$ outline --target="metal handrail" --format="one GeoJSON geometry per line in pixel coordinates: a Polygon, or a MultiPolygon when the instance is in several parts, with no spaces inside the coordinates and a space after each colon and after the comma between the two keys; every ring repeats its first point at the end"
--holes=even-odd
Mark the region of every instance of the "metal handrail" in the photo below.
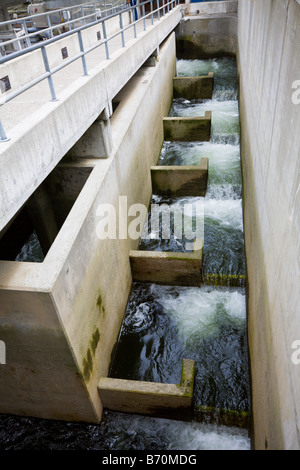
{"type": "MultiPolygon", "coordinates": [[[[4,26],[19,24],[22,24],[25,34],[21,37],[11,39],[0,43],[0,47],[3,47],[26,40],[27,47],[31,47],[30,38],[37,37],[35,36],[49,33],[50,37],[53,37],[53,31],[63,27],[67,25],[70,30],[73,29],[73,25],[77,22],[81,21],[85,22],[96,15],[97,15],[97,7],[103,6],[103,0],[98,0],[86,3],[67,8],[67,7],[49,11],[42,13],[19,18],[2,22],[0,22],[0,28],[4,26]],[[51,24],[51,15],[60,14],[66,11],[73,11],[71,10],[81,11],[82,16],[57,23],[51,24]],[[44,16],[47,19],[48,27],[39,29],[33,32],[29,33],[26,23],[31,22],[37,18],[43,18],[44,16]],[[84,14],[84,8],[94,8],[94,13],[84,14]]],[[[104,14],[108,17],[108,12],[116,13],[118,9],[123,9],[127,8],[127,4],[125,0],[118,0],[108,8],[101,11],[101,15],[104,14]]],[[[106,0],[105,1],[104,7],[106,7],[106,0]]],[[[61,32],[58,36],[62,34],[61,32]]]]}
{"type": "MultiPolygon", "coordinates": [[[[127,8],[119,13],[115,13],[106,17],[66,32],[57,37],[51,38],[42,42],[41,44],[36,44],[24,49],[17,51],[9,56],[4,57],[0,60],[0,64],[7,62],[13,58],[19,57],[36,50],[40,49],[42,54],[45,70],[43,74],[0,99],[0,107],[44,80],[47,79],[51,95],[51,101],[57,101],[52,75],[66,67],[73,62],[81,58],[82,62],[84,76],[88,75],[87,66],[85,56],[90,52],[104,44],[106,55],[106,59],[110,58],[108,45],[109,41],[119,35],[121,35],[122,41],[122,47],[125,47],[125,39],[124,32],[128,29],[134,27],[134,37],[137,38],[136,28],[136,24],[143,21],[144,31],[146,30],[146,18],[151,16],[151,25],[154,25],[154,14],[157,13],[157,19],[159,22],[161,15],[163,16],[179,4],[180,0],[169,0],[161,6],[159,6],[159,0],[147,0],[141,4],[127,8]],[[79,44],[80,52],[52,69],[50,68],[47,53],[46,46],[74,34],[77,34],[79,44]],[[86,49],[84,47],[82,39],[82,31],[99,24],[102,24],[103,40],[96,43],[86,49]],[[122,18],[122,14],[131,10],[132,14],[137,7],[142,8],[142,16],[123,28],[122,18]],[[107,38],[105,22],[119,15],[120,29],[107,38]],[[145,5],[150,4],[150,13],[145,14],[145,5]],[[156,10],[152,7],[156,3],[156,10]]],[[[2,122],[0,121],[0,142],[6,142],[10,140],[6,135],[2,122]]]]}

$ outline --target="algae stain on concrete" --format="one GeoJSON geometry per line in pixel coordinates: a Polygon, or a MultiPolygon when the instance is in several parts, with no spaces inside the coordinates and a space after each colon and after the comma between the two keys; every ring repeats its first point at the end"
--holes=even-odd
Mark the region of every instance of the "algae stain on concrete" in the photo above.
{"type": "Polygon", "coordinates": [[[91,345],[92,352],[94,355],[99,341],[100,339],[100,333],[98,327],[93,334],[92,336],[91,345]]]}
{"type": "MultiPolygon", "coordinates": [[[[97,347],[100,340],[100,332],[98,326],[94,331],[91,337],[87,351],[87,352],[83,360],[82,367],[83,374],[84,378],[87,382],[90,380],[93,370],[94,366],[94,358],[97,347]]],[[[96,302],[96,307],[100,314],[100,316],[105,314],[105,308],[102,295],[99,292],[96,302]]]]}
{"type": "Polygon", "coordinates": [[[96,305],[98,309],[100,314],[104,314],[105,312],[105,307],[103,303],[103,300],[101,294],[99,294],[97,298],[97,300],[96,305]]]}
{"type": "Polygon", "coordinates": [[[97,327],[92,336],[86,355],[83,360],[83,375],[86,381],[89,381],[90,378],[93,370],[94,364],[93,356],[95,356],[95,352],[100,339],[100,333],[98,328],[97,327]]]}

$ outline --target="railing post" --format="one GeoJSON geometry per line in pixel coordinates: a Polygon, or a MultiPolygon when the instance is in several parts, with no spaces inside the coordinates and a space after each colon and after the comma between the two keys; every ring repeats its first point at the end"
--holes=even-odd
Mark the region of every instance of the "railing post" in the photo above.
{"type": "MultiPolygon", "coordinates": [[[[137,36],[136,25],[136,20],[134,20],[133,28],[134,30],[134,38],[138,37],[137,36]]],[[[135,12],[136,12],[137,12],[136,5],[132,11],[132,15],[135,16],[135,12]],[[133,10],[135,9],[135,11],[133,10]]]]}
{"type": "Polygon", "coordinates": [[[125,41],[123,27],[122,13],[120,13],[119,16],[119,21],[121,33],[122,45],[122,47],[125,47],[125,41]]]}
{"type": "Polygon", "coordinates": [[[143,2],[142,5],[142,11],[143,17],[144,31],[146,31],[146,26],[145,11],[145,6],[143,2]]]}
{"type": "Polygon", "coordinates": [[[159,4],[159,0],[156,0],[157,10],[158,21],[159,19],[160,21],[160,15],[159,4]]]}
{"type": "Polygon", "coordinates": [[[28,47],[30,47],[31,46],[31,42],[29,37],[28,36],[28,29],[27,31],[26,21],[24,21],[26,20],[22,21],[23,26],[26,38],[26,42],[28,47]]]}
{"type": "Polygon", "coordinates": [[[80,50],[83,54],[82,57],[82,64],[85,77],[86,76],[88,75],[87,66],[85,57],[85,53],[83,43],[81,31],[78,31],[78,38],[79,42],[80,50]]]}
{"type": "Polygon", "coordinates": [[[50,31],[50,37],[53,37],[53,29],[50,27],[52,26],[49,14],[47,14],[47,19],[48,27],[51,28],[50,31]]]}
{"type": "Polygon", "coordinates": [[[71,10],[69,10],[70,14],[69,25],[70,30],[74,29],[75,27],[75,22],[72,20],[74,20],[73,11],[71,10]]]}
{"type": "Polygon", "coordinates": [[[153,14],[153,1],[155,0],[151,0],[151,4],[150,2],[151,8],[151,23],[153,26],[154,21],[153,14]]]}
{"type": "Polygon", "coordinates": [[[1,120],[0,121],[0,142],[6,142],[10,140],[11,139],[7,138],[6,134],[3,127],[1,120]]]}
{"type": "Polygon", "coordinates": [[[83,24],[86,24],[86,21],[83,7],[81,7],[81,15],[83,18],[83,24]]]}
{"type": "Polygon", "coordinates": [[[48,76],[48,82],[50,90],[51,96],[51,101],[57,101],[57,97],[56,96],[53,82],[50,68],[46,51],[45,46],[42,46],[41,49],[43,59],[46,72],[47,72],[51,75],[48,76]]]}
{"type": "Polygon", "coordinates": [[[111,58],[109,56],[109,52],[107,40],[106,28],[105,23],[105,19],[102,23],[103,35],[105,43],[106,56],[106,60],[107,59],[111,58]]]}

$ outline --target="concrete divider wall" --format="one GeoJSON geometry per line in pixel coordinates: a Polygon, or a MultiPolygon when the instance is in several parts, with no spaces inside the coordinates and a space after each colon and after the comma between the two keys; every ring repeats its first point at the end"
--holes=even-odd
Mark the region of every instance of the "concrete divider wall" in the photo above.
{"type": "Polygon", "coordinates": [[[196,166],[159,166],[151,167],[152,190],[154,194],[165,195],[171,195],[176,197],[181,196],[198,196],[205,197],[208,179],[208,157],[202,157],[201,160],[200,165],[196,166]]]}
{"type": "Polygon", "coordinates": [[[190,100],[195,99],[211,99],[213,94],[214,78],[213,72],[209,72],[208,76],[184,77],[174,77],[173,82],[174,98],[180,98],[182,97],[190,100]]]}
{"type": "Polygon", "coordinates": [[[104,408],[117,411],[141,414],[176,419],[187,419],[192,413],[192,406],[195,368],[195,364],[193,360],[189,359],[182,359],[182,372],[179,384],[171,384],[130,380],[103,377],[99,379],[98,387],[100,395],[104,408]]]}
{"type": "Polygon", "coordinates": [[[201,248],[197,249],[190,253],[184,253],[172,252],[132,250],[130,253],[130,259],[133,281],[154,283],[166,285],[185,286],[193,286],[200,287],[202,280],[202,267],[203,245],[203,240],[198,239],[201,248]]]}
{"type": "Polygon", "coordinates": [[[100,204],[111,204],[118,213],[119,195],[127,195],[129,206],[134,203],[149,204],[151,196],[151,182],[150,169],[157,161],[163,141],[163,116],[168,114],[172,99],[172,81],[175,71],[175,37],[173,33],[160,48],[159,60],[156,67],[142,68],[122,91],[121,101],[111,120],[114,149],[111,157],[96,164],[43,263],[0,262],[0,339],[7,342],[7,363],[0,373],[0,412],[25,414],[60,419],[92,421],[97,422],[101,419],[102,407],[97,388],[99,377],[107,375],[113,348],[118,336],[132,281],[129,258],[129,250],[137,248],[138,240],[124,239],[98,239],[96,230],[99,220],[98,209],[100,204]],[[38,348],[34,337],[43,337],[49,348],[38,348]],[[48,301],[42,310],[33,299],[43,296],[48,301]],[[49,351],[57,336],[59,343],[60,354],[49,351]],[[25,335],[27,344],[33,344],[29,355],[23,347],[25,335]],[[26,373],[26,386],[19,371],[26,373]],[[39,393],[42,399],[35,399],[39,393]],[[15,341],[9,340],[11,334],[15,341]]]}
{"type": "Polygon", "coordinates": [[[239,4],[238,57],[240,88],[241,143],[244,190],[244,205],[245,239],[249,288],[249,342],[252,378],[254,433],[256,449],[300,449],[300,365],[297,360],[297,343],[300,339],[299,307],[300,303],[300,195],[299,161],[300,147],[300,115],[299,92],[292,85],[300,78],[300,3],[295,0],[267,0],[259,1],[241,0],[239,4]]]}

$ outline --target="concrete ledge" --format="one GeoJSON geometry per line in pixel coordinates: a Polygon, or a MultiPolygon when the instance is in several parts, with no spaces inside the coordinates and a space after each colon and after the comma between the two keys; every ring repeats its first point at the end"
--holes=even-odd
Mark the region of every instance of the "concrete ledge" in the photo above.
{"type": "Polygon", "coordinates": [[[210,111],[206,111],[204,117],[166,117],[163,119],[164,131],[164,136],[165,140],[170,141],[209,141],[211,133],[211,122],[212,114],[210,111]]]}
{"type": "Polygon", "coordinates": [[[103,407],[110,410],[158,416],[179,417],[177,416],[183,412],[186,417],[190,408],[191,411],[194,383],[194,374],[195,364],[193,360],[189,359],[183,359],[182,364],[182,371],[180,384],[169,384],[102,377],[100,379],[98,385],[98,390],[103,407]]]}
{"type": "Polygon", "coordinates": [[[201,15],[205,16],[206,15],[227,14],[238,13],[238,0],[225,0],[227,1],[203,2],[194,2],[189,4],[186,10],[186,14],[192,15],[194,14],[201,15]]]}
{"type": "Polygon", "coordinates": [[[203,248],[191,253],[164,252],[154,251],[130,251],[130,260],[132,275],[134,281],[147,282],[155,283],[165,285],[193,286],[200,286],[202,281],[202,254],[203,248]]]}
{"type": "Polygon", "coordinates": [[[190,100],[195,99],[212,99],[214,82],[214,76],[213,72],[209,72],[208,76],[182,77],[173,77],[173,84],[174,98],[185,98],[190,100]]]}
{"type": "Polygon", "coordinates": [[[208,158],[202,157],[200,165],[196,166],[155,166],[151,167],[151,171],[152,187],[153,193],[162,195],[183,196],[196,196],[205,197],[207,188],[208,174],[208,158]]]}

